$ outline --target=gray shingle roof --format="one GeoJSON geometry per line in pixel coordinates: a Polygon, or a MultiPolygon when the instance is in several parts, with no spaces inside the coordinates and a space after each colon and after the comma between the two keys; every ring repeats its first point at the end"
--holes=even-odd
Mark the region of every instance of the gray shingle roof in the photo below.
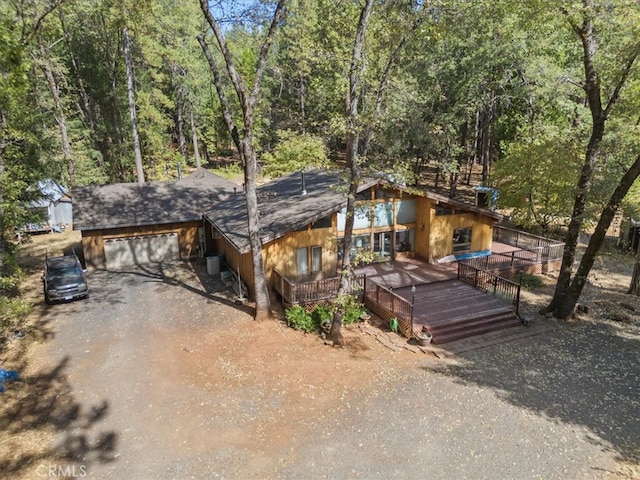
{"type": "MultiPolygon", "coordinates": [[[[261,229],[261,239],[263,244],[280,237],[287,233],[333,213],[346,205],[347,184],[339,172],[326,170],[305,171],[306,196],[302,194],[302,174],[298,172],[282,177],[262,186],[257,189],[261,229]]],[[[217,205],[212,209],[204,211],[204,215],[242,254],[250,251],[246,202],[244,192],[217,205]]]]}
{"type": "Polygon", "coordinates": [[[142,226],[202,220],[201,212],[204,208],[233,195],[234,189],[241,189],[237,185],[202,168],[182,180],[171,182],[125,183],[97,186],[75,187],[73,191],[73,229],[78,230],[89,230],[136,226],[142,226]]]}
{"type": "MultiPolygon", "coordinates": [[[[302,195],[302,177],[300,171],[283,177],[257,188],[260,215],[261,239],[263,244],[283,236],[288,233],[340,210],[346,206],[348,186],[348,180],[344,173],[332,170],[316,170],[305,171],[306,195],[302,195]]],[[[246,203],[244,193],[239,194],[221,202],[203,212],[204,216],[233,244],[240,253],[250,252],[246,203]]],[[[501,215],[488,210],[470,205],[428,192],[424,194],[429,198],[496,218],[501,219],[501,215]]],[[[366,179],[360,185],[359,192],[383,181],[375,179],[366,179]]]]}

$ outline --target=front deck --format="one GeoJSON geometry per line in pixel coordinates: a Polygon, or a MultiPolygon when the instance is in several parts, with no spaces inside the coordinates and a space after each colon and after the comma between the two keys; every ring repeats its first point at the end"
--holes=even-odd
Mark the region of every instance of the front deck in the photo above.
{"type": "MultiPolygon", "coordinates": [[[[534,273],[553,271],[561,258],[564,244],[495,225],[492,255],[450,263],[432,264],[415,259],[405,258],[355,268],[355,276],[352,282],[352,293],[363,294],[365,305],[385,321],[395,317],[399,324],[399,333],[410,339],[424,329],[431,333],[435,343],[443,343],[504,328],[523,326],[518,317],[520,285],[510,279],[523,272],[534,273]]],[[[274,287],[288,305],[329,302],[337,293],[339,278],[335,277],[304,281],[294,281],[274,271],[274,287]]]]}

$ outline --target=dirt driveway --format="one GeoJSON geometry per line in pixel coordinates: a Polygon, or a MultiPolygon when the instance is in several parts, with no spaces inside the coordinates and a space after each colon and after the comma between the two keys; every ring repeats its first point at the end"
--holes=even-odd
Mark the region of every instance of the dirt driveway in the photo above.
{"type": "MultiPolygon", "coordinates": [[[[127,478],[131,479],[290,478],[398,478],[551,479],[634,478],[640,456],[640,334],[634,326],[596,323],[559,324],[547,334],[465,353],[446,361],[407,351],[393,352],[357,330],[347,332],[348,348],[327,348],[315,335],[302,335],[277,322],[257,323],[231,299],[222,285],[206,275],[204,266],[189,263],[119,272],[94,272],[90,274],[91,298],[47,308],[40,302],[28,337],[37,341],[22,352],[23,339],[16,339],[2,355],[2,367],[19,369],[24,377],[0,397],[0,474],[8,478],[127,478]]],[[[38,300],[40,292],[36,281],[31,297],[38,300]]]]}

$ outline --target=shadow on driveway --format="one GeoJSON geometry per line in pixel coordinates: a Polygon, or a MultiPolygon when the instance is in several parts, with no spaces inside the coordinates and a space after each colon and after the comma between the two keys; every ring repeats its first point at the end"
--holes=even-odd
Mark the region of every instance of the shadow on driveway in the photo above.
{"type": "MultiPolygon", "coordinates": [[[[105,401],[93,406],[84,406],[75,400],[66,377],[66,369],[70,360],[68,356],[52,368],[32,375],[24,375],[20,380],[8,384],[1,398],[0,415],[0,428],[6,441],[16,442],[13,446],[6,443],[1,450],[7,449],[0,460],[0,472],[7,476],[2,478],[14,478],[24,474],[30,479],[39,476],[46,476],[51,467],[57,472],[74,471],[78,473],[89,470],[91,464],[112,462],[115,457],[117,437],[113,431],[107,431],[91,434],[94,425],[108,415],[110,405],[105,401]],[[40,435],[45,432],[52,432],[59,437],[59,442],[53,446],[40,435]]],[[[20,372],[26,365],[11,365],[20,372]]]]}
{"type": "Polygon", "coordinates": [[[591,433],[589,441],[602,447],[603,451],[615,451],[619,460],[640,463],[640,338],[636,326],[608,323],[593,323],[584,321],[576,324],[559,323],[558,327],[547,334],[521,341],[461,354],[462,364],[435,368],[441,373],[456,378],[463,384],[474,384],[495,389],[499,397],[514,405],[563,423],[585,426],[591,433]]]}

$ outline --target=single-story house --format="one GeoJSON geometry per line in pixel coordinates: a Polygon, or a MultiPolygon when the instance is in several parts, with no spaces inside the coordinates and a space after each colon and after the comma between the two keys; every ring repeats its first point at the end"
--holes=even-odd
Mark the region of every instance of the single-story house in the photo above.
{"type": "Polygon", "coordinates": [[[27,203],[26,207],[30,210],[39,213],[42,220],[41,222],[29,223],[25,225],[25,230],[29,232],[50,232],[54,228],[58,226],[65,226],[72,223],[72,200],[67,189],[52,179],[46,179],[38,182],[35,187],[38,197],[37,199],[27,203]]]}
{"type": "Polygon", "coordinates": [[[88,268],[120,268],[136,264],[195,258],[203,255],[205,242],[201,210],[233,195],[241,187],[200,167],[182,180],[170,182],[126,183],[97,186],[76,187],[73,192],[73,229],[81,231],[84,256],[88,268]]]}
{"type": "MultiPolygon", "coordinates": [[[[488,209],[463,203],[437,194],[389,185],[382,179],[365,179],[359,187],[358,202],[353,235],[353,254],[375,260],[392,259],[402,256],[409,256],[434,261],[443,257],[489,252],[491,248],[493,224],[502,219],[501,215],[488,209]]],[[[290,174],[257,188],[261,228],[262,253],[267,280],[271,281],[273,271],[292,279],[317,279],[335,276],[339,265],[345,225],[348,182],[344,173],[318,169],[290,174]]],[[[239,274],[253,296],[253,271],[248,232],[247,214],[244,194],[240,193],[218,203],[212,208],[203,212],[207,234],[213,241],[207,244],[207,254],[223,255],[228,266],[239,274]]]]}

